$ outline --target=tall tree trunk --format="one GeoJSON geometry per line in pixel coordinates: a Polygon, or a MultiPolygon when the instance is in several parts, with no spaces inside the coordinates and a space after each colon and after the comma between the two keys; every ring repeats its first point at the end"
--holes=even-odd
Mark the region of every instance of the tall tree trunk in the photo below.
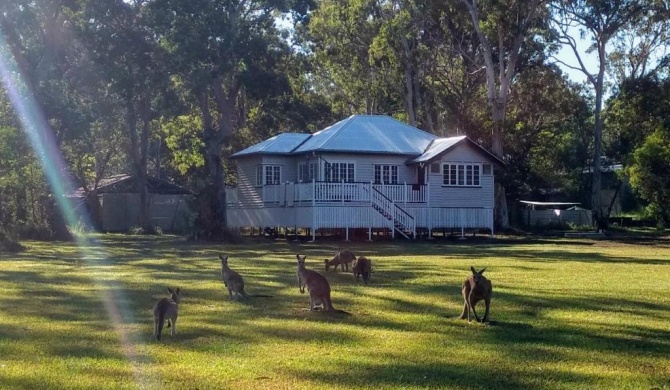
{"type": "Polygon", "coordinates": [[[216,128],[209,107],[209,98],[207,93],[203,93],[199,96],[201,112],[203,117],[205,146],[204,153],[208,180],[200,195],[199,205],[198,228],[210,239],[224,239],[227,225],[226,214],[225,185],[225,176],[222,161],[222,148],[232,134],[234,127],[235,110],[237,97],[241,87],[239,80],[234,79],[230,87],[225,92],[221,80],[212,86],[214,100],[219,114],[216,128]]]}
{"type": "Polygon", "coordinates": [[[139,198],[138,225],[146,230],[150,227],[148,213],[148,195],[147,182],[146,167],[143,163],[140,141],[140,137],[138,135],[136,111],[131,96],[126,101],[126,122],[127,130],[131,144],[131,156],[133,163],[137,190],[139,198]]]}
{"type": "Polygon", "coordinates": [[[595,121],[594,132],[594,154],[592,170],[592,212],[599,218],[604,217],[604,211],[602,205],[601,192],[602,188],[601,181],[601,166],[602,144],[602,133],[603,125],[601,111],[602,113],[602,105],[604,90],[604,76],[606,64],[605,49],[606,41],[599,44],[599,48],[598,52],[600,64],[595,87],[596,92],[594,120],[595,121]]]}
{"type": "Polygon", "coordinates": [[[406,38],[402,36],[403,52],[404,50],[403,56],[405,64],[404,68],[405,78],[405,102],[409,123],[412,126],[417,126],[417,119],[416,112],[417,108],[414,104],[416,91],[414,81],[414,67],[412,63],[412,53],[406,38]]]}
{"type": "MultiPolygon", "coordinates": [[[[501,104],[493,104],[491,108],[492,110],[493,127],[492,134],[492,151],[496,156],[502,160],[504,155],[504,151],[503,146],[505,110],[505,106],[501,104]]],[[[503,183],[498,180],[495,186],[495,219],[499,228],[505,229],[509,227],[509,214],[505,187],[503,183]]]]}
{"type": "Polygon", "coordinates": [[[140,197],[140,217],[141,225],[146,233],[153,233],[155,228],[151,223],[151,217],[149,211],[149,202],[150,198],[148,188],[148,160],[151,112],[149,97],[145,96],[143,99],[141,110],[142,127],[140,135],[140,153],[139,157],[140,163],[140,173],[138,176],[142,182],[139,183],[138,190],[140,197]]]}
{"type": "MultiPolygon", "coordinates": [[[[503,152],[504,138],[504,125],[506,105],[516,70],[516,65],[524,39],[530,30],[540,4],[540,0],[530,0],[526,8],[527,15],[520,15],[519,22],[514,40],[509,48],[505,48],[505,26],[498,23],[498,37],[497,64],[494,60],[494,53],[491,43],[486,35],[481,29],[480,24],[479,7],[476,0],[461,0],[468,10],[476,33],[483,50],[483,54],[486,78],[487,97],[491,110],[491,118],[493,123],[492,146],[493,152],[502,160],[504,156],[503,152]],[[505,52],[509,56],[505,62],[505,52]]],[[[509,228],[509,220],[505,189],[503,184],[498,182],[496,189],[496,211],[498,226],[502,228],[509,228]]]]}
{"type": "Polygon", "coordinates": [[[218,173],[217,168],[220,163],[220,145],[216,140],[216,135],[217,131],[214,127],[214,124],[209,105],[209,96],[208,92],[201,92],[198,96],[203,122],[203,141],[205,146],[203,152],[205,159],[206,181],[203,188],[200,188],[197,194],[197,200],[198,216],[196,221],[195,232],[196,237],[204,236],[210,240],[221,235],[223,228],[222,222],[218,220],[216,209],[218,206],[215,201],[216,197],[216,191],[215,184],[218,173]]]}

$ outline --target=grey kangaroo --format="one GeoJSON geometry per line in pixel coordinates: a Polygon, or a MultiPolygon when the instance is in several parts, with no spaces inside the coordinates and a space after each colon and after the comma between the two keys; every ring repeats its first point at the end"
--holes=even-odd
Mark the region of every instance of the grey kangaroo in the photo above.
{"type": "Polygon", "coordinates": [[[346,266],[346,272],[349,268],[349,263],[353,262],[356,258],[353,252],[348,250],[344,250],[339,252],[334,256],[332,260],[325,259],[325,267],[327,272],[332,265],[336,271],[339,264],[340,267],[343,272],[346,266]]]}
{"type": "Polygon", "coordinates": [[[333,309],[331,298],[331,291],[329,283],[324,276],[315,271],[305,269],[305,263],[306,255],[296,255],[297,261],[297,276],[299,284],[299,289],[301,293],[304,293],[306,287],[310,297],[310,311],[315,311],[317,306],[322,305],[324,311],[348,313],[342,310],[333,309]]]}
{"type": "Polygon", "coordinates": [[[470,309],[474,313],[475,319],[479,322],[489,322],[489,311],[492,292],[492,284],[483,274],[486,269],[485,268],[478,272],[472,266],[471,268],[472,275],[467,277],[462,286],[462,294],[464,301],[464,306],[460,318],[470,320],[470,309]],[[485,303],[485,313],[483,319],[480,320],[475,309],[476,304],[483,299],[485,303]]]}
{"type": "Polygon", "coordinates": [[[218,255],[221,260],[221,272],[223,281],[229,293],[229,297],[232,301],[235,297],[240,297],[240,296],[245,298],[252,297],[271,297],[268,295],[248,295],[244,290],[244,281],[241,275],[235,271],[231,269],[228,265],[228,256],[218,255]]]}
{"type": "Polygon", "coordinates": [[[352,268],[356,281],[360,278],[358,277],[362,275],[363,280],[365,284],[367,284],[371,274],[372,268],[371,264],[371,260],[370,260],[363,256],[360,256],[354,263],[352,268]]]}
{"type": "Polygon", "coordinates": [[[178,306],[180,299],[180,287],[173,291],[171,288],[167,288],[168,292],[170,293],[170,297],[161,299],[155,304],[153,309],[154,327],[154,335],[158,341],[160,340],[163,326],[166,319],[168,323],[167,327],[171,327],[171,336],[175,337],[176,331],[176,323],[178,315],[178,306]]]}

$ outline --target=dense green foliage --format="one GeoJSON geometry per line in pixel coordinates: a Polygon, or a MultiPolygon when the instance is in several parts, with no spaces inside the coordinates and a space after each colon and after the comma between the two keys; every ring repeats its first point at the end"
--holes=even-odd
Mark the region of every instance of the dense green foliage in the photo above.
{"type": "MultiPolygon", "coordinates": [[[[420,1],[319,0],[254,1],[210,0],[38,0],[0,1],[0,53],[3,59],[3,83],[0,92],[0,228],[23,236],[50,237],[58,230],[55,204],[58,194],[48,185],[35,146],[28,141],[25,119],[32,119],[45,134],[50,132],[65,163],[57,182],[72,178],[73,187],[83,187],[93,200],[101,179],[116,173],[136,174],[142,205],[146,206],[146,176],[158,176],[185,186],[197,194],[197,236],[220,237],[226,234],[222,195],[226,185],[235,181],[228,154],[283,131],[312,132],[354,113],[388,114],[441,136],[465,134],[500,156],[508,164],[499,177],[505,199],[578,200],[590,205],[591,175],[585,174],[599,150],[602,132],[604,156],[630,167],[635,150],[659,127],[652,117],[660,115],[654,95],[667,79],[668,10],[656,2],[573,2],[524,0],[520,2],[420,1]],[[574,28],[592,32],[601,67],[598,75],[591,74],[592,90],[572,84],[553,60],[558,48],[575,42],[558,33],[554,19],[567,16],[574,28]],[[613,82],[611,99],[602,106],[607,73],[613,82]],[[31,101],[28,112],[19,110],[19,102],[31,101]],[[609,14],[607,22],[591,16],[609,14]]],[[[152,231],[143,217],[143,230],[152,231]]]]}

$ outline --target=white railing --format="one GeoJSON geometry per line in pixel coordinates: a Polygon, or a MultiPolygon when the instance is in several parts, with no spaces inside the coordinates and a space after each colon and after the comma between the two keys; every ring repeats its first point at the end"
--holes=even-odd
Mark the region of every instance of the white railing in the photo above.
{"type": "Polygon", "coordinates": [[[262,188],[262,198],[265,203],[279,203],[280,199],[280,192],[282,192],[286,189],[284,184],[277,184],[275,185],[264,185],[262,188]]]}
{"type": "Polygon", "coordinates": [[[315,202],[369,202],[370,199],[369,190],[370,183],[348,183],[314,182],[313,184],[315,188],[315,202]]]}
{"type": "Polygon", "coordinates": [[[426,203],[426,186],[424,185],[401,184],[393,185],[377,185],[373,184],[372,186],[394,202],[405,203],[426,203]]]}
{"type": "MultiPolygon", "coordinates": [[[[371,188],[375,189],[393,202],[404,206],[427,203],[428,193],[427,186],[423,185],[419,186],[410,184],[386,185],[358,182],[343,182],[339,183],[327,182],[316,182],[287,182],[271,185],[266,185],[256,188],[256,192],[264,204],[274,204],[282,206],[290,206],[307,202],[325,203],[340,202],[356,202],[369,203],[371,199],[371,188]]],[[[229,186],[226,190],[227,204],[237,204],[246,200],[241,198],[237,188],[229,186]]]]}
{"type": "Polygon", "coordinates": [[[338,183],[328,182],[304,182],[298,183],[286,182],[275,185],[266,185],[261,188],[263,202],[285,204],[292,201],[297,203],[310,201],[321,202],[371,202],[371,188],[375,188],[385,196],[395,203],[401,203],[405,205],[412,203],[427,203],[427,186],[423,185],[402,184],[396,185],[381,185],[359,182],[342,182],[338,183]]]}

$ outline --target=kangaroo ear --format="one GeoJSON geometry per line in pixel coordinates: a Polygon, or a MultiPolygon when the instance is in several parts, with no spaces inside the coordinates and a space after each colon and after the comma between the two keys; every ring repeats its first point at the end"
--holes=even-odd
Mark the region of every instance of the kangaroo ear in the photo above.
{"type": "Polygon", "coordinates": [[[475,267],[471,266],[471,268],[470,268],[472,273],[475,274],[478,272],[473,268],[475,267]]]}
{"type": "Polygon", "coordinates": [[[299,261],[300,259],[300,255],[298,254],[296,254],[296,257],[299,261]]]}
{"type": "Polygon", "coordinates": [[[173,294],[174,292],[169,286],[167,289],[170,294],[173,294]]]}
{"type": "Polygon", "coordinates": [[[175,291],[178,296],[180,293],[180,288],[176,288],[176,289],[175,291]]]}
{"type": "Polygon", "coordinates": [[[480,275],[483,274],[486,269],[487,268],[484,268],[480,271],[479,272],[480,275]]]}

